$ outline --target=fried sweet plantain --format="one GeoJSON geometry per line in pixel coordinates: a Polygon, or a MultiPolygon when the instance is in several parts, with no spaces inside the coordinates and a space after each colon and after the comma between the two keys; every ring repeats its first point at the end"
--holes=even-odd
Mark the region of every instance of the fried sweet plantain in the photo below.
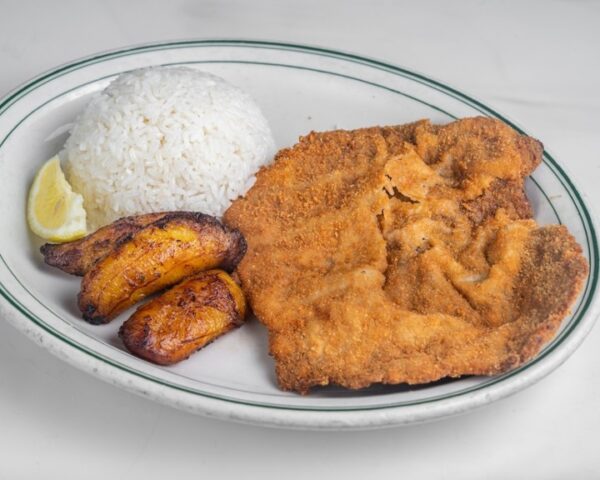
{"type": "Polygon", "coordinates": [[[95,232],[79,240],[61,244],[46,243],[40,249],[46,263],[74,275],[83,276],[97,261],[105,256],[114,248],[118,241],[132,234],[171,213],[166,212],[162,213],[152,213],[125,217],[99,229],[95,232]]]}
{"type": "Polygon", "coordinates": [[[229,271],[234,269],[245,253],[247,244],[240,232],[225,226],[213,217],[198,213],[179,212],[170,214],[119,241],[113,250],[98,262],[84,275],[78,300],[79,306],[85,320],[93,324],[106,323],[124,310],[147,296],[177,283],[184,278],[208,269],[219,268],[229,271]]]}
{"type": "Polygon", "coordinates": [[[135,355],[160,365],[170,365],[185,359],[218,337],[242,324],[246,313],[246,304],[243,292],[228,274],[221,270],[210,270],[188,279],[139,308],[120,328],[119,335],[128,350],[135,355]]]}

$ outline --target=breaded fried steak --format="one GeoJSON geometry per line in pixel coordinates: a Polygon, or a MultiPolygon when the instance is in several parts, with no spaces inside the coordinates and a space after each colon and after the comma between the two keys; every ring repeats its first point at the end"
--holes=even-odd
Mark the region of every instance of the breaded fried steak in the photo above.
{"type": "Polygon", "coordinates": [[[260,171],[255,184],[245,197],[236,201],[225,214],[226,223],[241,230],[248,243],[248,252],[237,269],[255,315],[269,329],[271,353],[275,359],[279,385],[284,389],[307,393],[311,386],[333,384],[357,389],[375,383],[421,383],[468,374],[491,375],[509,370],[535,356],[556,331],[587,276],[587,264],[576,241],[562,225],[539,226],[532,218],[532,210],[524,191],[524,180],[542,160],[542,144],[531,138],[521,135],[500,121],[486,118],[469,118],[438,127],[425,120],[407,125],[308,134],[294,147],[279,152],[274,163],[260,171]]]}

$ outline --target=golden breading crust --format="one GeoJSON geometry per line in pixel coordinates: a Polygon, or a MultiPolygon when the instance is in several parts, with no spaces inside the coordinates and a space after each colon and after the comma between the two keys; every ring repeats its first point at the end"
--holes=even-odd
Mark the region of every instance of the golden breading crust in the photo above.
{"type": "Polygon", "coordinates": [[[256,183],[246,196],[234,202],[223,218],[228,225],[240,229],[248,242],[248,251],[237,270],[254,312],[270,331],[270,351],[275,359],[279,385],[284,389],[306,393],[312,386],[334,384],[356,389],[375,383],[421,383],[468,374],[492,375],[511,369],[533,357],[554,334],[579,291],[587,274],[587,264],[577,243],[563,226],[539,226],[531,219],[532,211],[523,189],[524,180],[541,161],[542,146],[537,140],[521,135],[498,120],[471,117],[438,127],[424,121],[402,126],[308,134],[294,147],[279,152],[274,163],[258,173],[256,183]]]}

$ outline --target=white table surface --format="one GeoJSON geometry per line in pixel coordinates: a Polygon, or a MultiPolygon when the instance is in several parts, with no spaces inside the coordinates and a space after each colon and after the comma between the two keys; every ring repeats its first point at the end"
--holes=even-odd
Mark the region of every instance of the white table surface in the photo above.
{"type": "MultiPolygon", "coordinates": [[[[277,430],[209,420],[156,404],[94,379],[57,359],[0,320],[0,479],[36,479],[203,478],[416,478],[509,479],[600,478],[600,327],[595,328],[577,352],[557,371],[527,390],[469,414],[424,425],[367,432],[306,432],[277,430]]],[[[252,1],[64,1],[0,1],[0,95],[47,68],[98,51],[142,42],[186,38],[253,38],[313,44],[380,58],[424,73],[474,95],[521,123],[563,163],[597,211],[600,207],[600,5],[598,1],[472,1],[376,2],[306,0],[302,2],[252,1]]]]}

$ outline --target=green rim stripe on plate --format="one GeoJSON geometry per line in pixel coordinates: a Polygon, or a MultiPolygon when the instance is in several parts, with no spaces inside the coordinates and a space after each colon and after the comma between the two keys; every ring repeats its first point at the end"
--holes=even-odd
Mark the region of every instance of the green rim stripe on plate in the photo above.
{"type": "MultiPolygon", "coordinates": [[[[60,72],[66,73],[91,63],[96,63],[106,59],[163,49],[205,46],[243,46],[259,48],[269,48],[283,50],[292,50],[312,54],[320,54],[344,60],[351,60],[372,67],[380,66],[396,74],[402,73],[404,77],[423,83],[435,89],[435,85],[442,87],[439,91],[485,113],[491,114],[501,119],[523,133],[520,128],[479,102],[470,98],[451,88],[420,75],[385,63],[353,55],[320,48],[291,45],[269,42],[260,42],[233,40],[229,41],[212,41],[197,41],[177,42],[131,48],[99,55],[63,66],[32,80],[23,87],[7,97],[0,104],[0,112],[4,111],[21,96],[57,77],[60,72]]],[[[582,314],[587,310],[592,298],[586,294],[595,288],[597,280],[598,249],[596,235],[591,222],[590,216],[580,196],[569,179],[551,156],[545,154],[552,172],[567,191],[577,209],[582,221],[588,242],[591,235],[593,256],[588,244],[588,254],[591,264],[590,276],[594,273],[591,285],[589,279],[586,291],[583,296],[580,308],[585,303],[582,314]],[[584,217],[581,217],[580,205],[583,209],[584,217]],[[563,183],[563,177],[569,185],[563,183]]],[[[462,391],[449,394],[414,402],[396,403],[384,406],[349,408],[344,410],[366,410],[397,407],[403,405],[411,405],[430,402],[461,395],[468,391],[462,391]]],[[[103,361],[134,374],[143,376],[150,379],[147,375],[116,364],[109,360],[96,354],[64,337],[60,332],[49,331],[67,343],[103,361]]],[[[35,321],[35,316],[14,299],[15,303],[11,302],[15,307],[47,331],[47,327],[54,330],[40,319],[41,324],[35,321]]],[[[271,408],[282,408],[290,410],[299,410],[299,408],[281,406],[250,403],[250,405],[267,406],[271,408]]],[[[518,369],[504,376],[495,379],[490,383],[497,383],[522,370],[518,369]]],[[[580,317],[561,333],[562,338],[566,337],[567,330],[571,331],[579,321],[580,317]]],[[[325,407],[311,408],[302,407],[301,410],[341,410],[338,408],[329,408],[325,407]]],[[[179,386],[166,384],[161,380],[153,379],[164,385],[182,390],[179,386]]],[[[525,368],[537,362],[541,356],[521,368],[525,368]]],[[[491,384],[473,386],[473,389],[481,389],[491,384]]],[[[228,399],[236,403],[248,404],[235,399],[228,399]]],[[[13,297],[10,293],[2,288],[2,293],[13,297]]],[[[223,399],[219,397],[204,393],[204,395],[214,398],[223,399]]]]}

